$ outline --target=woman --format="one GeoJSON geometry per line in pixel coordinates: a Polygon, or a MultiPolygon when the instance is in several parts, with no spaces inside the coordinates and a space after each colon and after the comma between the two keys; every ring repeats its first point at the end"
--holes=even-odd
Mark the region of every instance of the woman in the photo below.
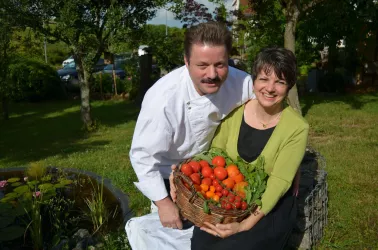
{"type": "Polygon", "coordinates": [[[262,50],[257,56],[253,68],[255,100],[250,101],[230,114],[221,124],[212,142],[212,146],[225,150],[231,158],[236,159],[238,155],[248,162],[253,162],[261,154],[265,159],[265,171],[269,176],[266,189],[262,197],[262,206],[240,223],[220,224],[214,225],[207,223],[201,228],[195,227],[191,241],[191,248],[196,250],[203,249],[282,249],[286,243],[296,219],[296,199],[292,194],[291,188],[294,177],[304,155],[307,141],[309,127],[306,121],[290,107],[283,107],[290,88],[296,83],[296,60],[294,55],[291,51],[281,48],[268,48],[262,50]]]}

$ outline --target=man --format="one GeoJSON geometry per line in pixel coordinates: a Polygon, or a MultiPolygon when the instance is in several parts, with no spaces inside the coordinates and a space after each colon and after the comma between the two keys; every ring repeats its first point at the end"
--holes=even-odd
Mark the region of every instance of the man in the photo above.
{"type": "Polygon", "coordinates": [[[184,56],[185,66],[171,72],[154,84],[145,95],[135,129],[130,152],[130,160],[139,180],[135,184],[142,193],[156,204],[161,224],[165,227],[182,229],[182,222],[180,218],[178,209],[168,195],[167,189],[169,184],[168,180],[172,164],[176,164],[201,152],[208,149],[217,127],[222,119],[228,115],[231,111],[253,97],[252,79],[247,73],[228,66],[228,62],[232,45],[232,36],[225,26],[219,23],[210,22],[197,25],[187,30],[184,43],[185,54],[184,56]]]}

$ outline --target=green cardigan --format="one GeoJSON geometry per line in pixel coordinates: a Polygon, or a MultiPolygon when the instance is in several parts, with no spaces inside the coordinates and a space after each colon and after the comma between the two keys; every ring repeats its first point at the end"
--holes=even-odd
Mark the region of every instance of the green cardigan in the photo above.
{"type": "MultiPolygon", "coordinates": [[[[304,155],[306,147],[309,127],[308,123],[295,111],[290,107],[286,107],[282,112],[280,120],[263,150],[261,154],[265,157],[265,171],[269,176],[267,183],[267,187],[262,197],[262,202],[261,211],[266,215],[272,210],[279,200],[289,189],[304,155]]],[[[244,111],[244,105],[232,112],[221,124],[218,128],[212,143],[211,147],[216,147],[225,150],[232,159],[236,160],[238,155],[237,148],[239,133],[244,111]]]]}

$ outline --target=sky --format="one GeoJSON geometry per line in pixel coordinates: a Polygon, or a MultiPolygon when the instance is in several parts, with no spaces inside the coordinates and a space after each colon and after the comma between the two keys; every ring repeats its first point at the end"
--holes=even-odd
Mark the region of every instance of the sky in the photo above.
{"type": "MultiPolygon", "coordinates": [[[[157,16],[148,22],[150,24],[166,24],[166,19],[167,21],[167,25],[171,27],[182,27],[182,25],[179,21],[175,20],[174,21],[174,16],[172,12],[166,11],[165,9],[161,9],[157,11],[156,15],[157,16]]],[[[195,0],[199,3],[203,4],[208,8],[210,13],[211,13],[215,10],[216,5],[212,3],[207,0],[195,0]]],[[[226,2],[226,7],[231,10],[232,1],[233,0],[225,0],[226,2]]]]}

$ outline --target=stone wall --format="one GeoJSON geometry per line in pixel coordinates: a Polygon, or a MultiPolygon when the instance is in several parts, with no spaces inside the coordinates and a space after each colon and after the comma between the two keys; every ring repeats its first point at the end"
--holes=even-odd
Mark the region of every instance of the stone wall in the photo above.
{"type": "Polygon", "coordinates": [[[310,249],[319,242],[323,235],[324,230],[327,223],[328,207],[327,177],[327,173],[325,170],[325,160],[319,153],[312,149],[308,148],[300,167],[301,173],[301,177],[298,198],[298,208],[297,223],[294,228],[291,236],[288,242],[288,249],[310,249]]]}

